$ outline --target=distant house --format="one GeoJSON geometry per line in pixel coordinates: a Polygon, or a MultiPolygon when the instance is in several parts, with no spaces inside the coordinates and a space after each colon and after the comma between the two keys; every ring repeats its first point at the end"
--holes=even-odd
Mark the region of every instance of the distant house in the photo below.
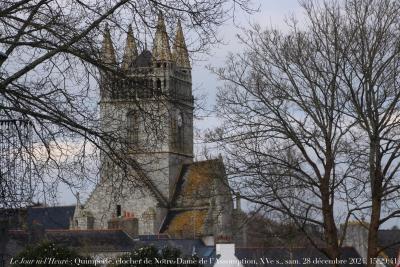
{"type": "MultiPolygon", "coordinates": [[[[389,230],[383,229],[378,231],[378,247],[380,251],[379,254],[379,259],[376,266],[385,266],[389,267],[395,266],[395,262],[399,254],[400,250],[400,229],[395,229],[389,230]]],[[[359,221],[355,221],[351,222],[347,225],[346,236],[344,243],[345,245],[354,247],[363,259],[367,259],[368,237],[368,223],[359,221]]]]}

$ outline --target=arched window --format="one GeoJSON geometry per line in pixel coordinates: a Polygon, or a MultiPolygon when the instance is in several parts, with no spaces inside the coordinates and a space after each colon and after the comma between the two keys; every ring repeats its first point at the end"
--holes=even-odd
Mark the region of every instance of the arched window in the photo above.
{"type": "Polygon", "coordinates": [[[133,144],[137,144],[139,141],[139,117],[136,111],[129,111],[127,115],[127,139],[128,143],[133,144]]]}
{"type": "Polygon", "coordinates": [[[177,138],[176,142],[177,146],[179,149],[183,149],[184,147],[184,117],[182,113],[180,112],[179,112],[177,117],[177,121],[176,126],[177,124],[177,131],[176,138],[177,138]]]}
{"type": "Polygon", "coordinates": [[[157,86],[156,84],[157,91],[161,91],[161,80],[159,79],[157,79],[157,86]]]}

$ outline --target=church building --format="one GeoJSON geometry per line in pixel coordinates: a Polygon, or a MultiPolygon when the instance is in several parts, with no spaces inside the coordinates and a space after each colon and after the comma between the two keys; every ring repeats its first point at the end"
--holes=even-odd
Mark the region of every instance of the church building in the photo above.
{"type": "Polygon", "coordinates": [[[101,173],[100,181],[85,203],[81,203],[78,197],[74,213],[70,220],[70,230],[111,229],[122,229],[132,235],[144,235],[167,234],[171,237],[180,238],[199,238],[211,245],[218,239],[231,239],[233,228],[233,199],[229,189],[222,158],[193,162],[193,103],[191,73],[191,65],[180,22],[178,22],[172,50],[163,17],[160,13],[158,20],[152,51],[145,49],[139,53],[132,28],[128,32],[122,62],[119,67],[110,32],[107,27],[105,31],[101,57],[111,70],[120,71],[124,74],[124,78],[115,76],[112,71],[101,71],[100,102],[101,119],[103,130],[118,140],[111,145],[115,151],[119,151],[125,161],[132,162],[132,168],[123,169],[108,158],[105,151],[101,157],[101,173]]]}

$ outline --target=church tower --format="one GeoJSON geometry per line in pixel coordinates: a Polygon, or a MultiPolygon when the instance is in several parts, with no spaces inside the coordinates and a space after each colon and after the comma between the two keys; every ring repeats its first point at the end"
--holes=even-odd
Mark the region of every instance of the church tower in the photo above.
{"type": "MultiPolygon", "coordinates": [[[[79,212],[91,217],[92,228],[107,228],[112,220],[131,213],[138,221],[139,234],[154,234],[158,232],[168,210],[168,206],[174,196],[176,185],[184,164],[193,163],[193,102],[191,78],[191,67],[182,29],[180,22],[178,22],[172,51],[170,46],[163,15],[159,13],[156,31],[151,52],[146,48],[138,54],[138,47],[131,26],[128,31],[123,57],[119,66],[112,41],[110,31],[107,26],[104,33],[101,54],[103,61],[110,70],[101,70],[100,101],[100,113],[103,131],[112,136],[116,141],[110,144],[115,151],[120,151],[126,160],[132,160],[135,166],[139,165],[146,178],[138,177],[135,171],[123,171],[106,157],[106,153],[101,154],[101,181],[79,212]],[[118,71],[124,73],[124,78],[113,74],[118,71]]],[[[88,226],[76,225],[72,229],[84,229],[88,226]]]]}
{"type": "MultiPolygon", "coordinates": [[[[145,49],[138,55],[137,46],[131,26],[128,32],[122,62],[120,69],[126,75],[126,79],[116,78],[106,73],[102,76],[101,95],[101,113],[104,131],[116,133],[120,143],[125,144],[126,154],[132,154],[132,158],[138,159],[142,166],[147,166],[146,171],[150,174],[155,173],[156,183],[166,200],[171,200],[174,186],[182,164],[192,162],[193,156],[193,103],[191,79],[191,68],[187,49],[180,22],[178,21],[172,53],[163,16],[159,14],[152,52],[145,49]]],[[[106,31],[103,44],[103,54],[104,62],[111,65],[116,63],[115,54],[109,32],[106,31]]],[[[102,176],[102,180],[108,178],[102,176]]]]}

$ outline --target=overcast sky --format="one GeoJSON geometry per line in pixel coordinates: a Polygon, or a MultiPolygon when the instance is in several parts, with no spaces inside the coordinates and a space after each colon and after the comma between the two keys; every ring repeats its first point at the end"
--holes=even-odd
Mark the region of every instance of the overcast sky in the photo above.
{"type": "MultiPolygon", "coordinates": [[[[220,84],[215,76],[206,69],[207,64],[218,68],[223,66],[226,56],[230,53],[234,53],[240,50],[242,47],[237,38],[236,35],[241,33],[241,27],[248,28],[250,24],[258,24],[265,28],[270,26],[279,28],[283,30],[287,29],[285,22],[286,17],[294,15],[300,20],[303,16],[303,12],[297,0],[253,0],[254,7],[260,7],[259,12],[249,14],[242,12],[237,12],[234,21],[230,20],[219,29],[219,36],[224,42],[211,50],[211,56],[204,56],[204,60],[193,62],[193,88],[199,88],[199,93],[207,95],[209,108],[215,104],[215,97],[217,88],[220,84]]],[[[215,125],[219,122],[214,118],[210,118],[195,122],[197,128],[204,129],[215,125]]]]}

